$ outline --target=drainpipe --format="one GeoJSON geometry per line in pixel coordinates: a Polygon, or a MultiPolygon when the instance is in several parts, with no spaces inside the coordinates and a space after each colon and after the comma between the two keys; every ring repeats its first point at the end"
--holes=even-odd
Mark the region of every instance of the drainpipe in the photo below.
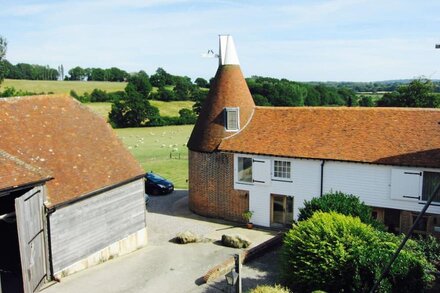
{"type": "Polygon", "coordinates": [[[325,160],[322,160],[321,167],[321,175],[320,190],[320,195],[322,198],[323,192],[323,182],[324,170],[325,160]]]}
{"type": "Polygon", "coordinates": [[[47,223],[48,244],[48,252],[49,262],[50,276],[51,280],[53,280],[57,282],[61,282],[60,281],[54,274],[53,263],[52,248],[51,239],[50,220],[50,215],[56,211],[56,207],[48,208],[45,206],[46,215],[47,223]]]}

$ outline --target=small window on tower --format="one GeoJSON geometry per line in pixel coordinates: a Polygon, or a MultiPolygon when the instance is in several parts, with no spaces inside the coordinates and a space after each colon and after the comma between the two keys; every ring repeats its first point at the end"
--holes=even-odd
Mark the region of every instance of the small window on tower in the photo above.
{"type": "Polygon", "coordinates": [[[225,126],[226,130],[231,131],[235,131],[239,130],[239,108],[225,108],[225,126]]]}

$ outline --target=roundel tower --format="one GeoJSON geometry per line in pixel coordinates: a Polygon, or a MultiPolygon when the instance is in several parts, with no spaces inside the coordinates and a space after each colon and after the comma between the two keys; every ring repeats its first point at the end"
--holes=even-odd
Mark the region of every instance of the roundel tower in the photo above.
{"type": "Polygon", "coordinates": [[[254,102],[241,70],[233,39],[228,35],[219,35],[219,66],[206,99],[202,106],[200,114],[188,142],[189,156],[189,206],[191,210],[200,215],[238,221],[242,220],[242,213],[249,208],[247,192],[234,189],[234,154],[222,152],[218,150],[221,141],[237,134],[248,124],[252,117],[255,106],[254,102]]]}

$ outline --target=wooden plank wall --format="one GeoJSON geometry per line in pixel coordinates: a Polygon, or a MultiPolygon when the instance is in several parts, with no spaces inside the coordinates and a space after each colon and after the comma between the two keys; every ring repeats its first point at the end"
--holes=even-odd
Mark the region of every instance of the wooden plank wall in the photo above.
{"type": "Polygon", "coordinates": [[[75,203],[66,207],[60,208],[50,215],[50,233],[52,248],[52,256],[53,268],[55,273],[96,252],[122,239],[146,226],[145,217],[144,186],[144,180],[140,179],[122,186],[75,203]]]}

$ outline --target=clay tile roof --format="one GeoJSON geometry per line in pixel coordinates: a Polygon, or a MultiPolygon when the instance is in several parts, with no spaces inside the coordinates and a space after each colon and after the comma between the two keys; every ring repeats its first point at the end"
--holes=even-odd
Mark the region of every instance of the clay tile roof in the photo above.
{"type": "Polygon", "coordinates": [[[143,174],[143,170],[128,151],[124,147],[111,128],[102,118],[75,100],[65,95],[58,95],[46,96],[38,96],[0,99],[0,148],[21,161],[38,169],[47,170],[55,178],[46,184],[48,191],[48,200],[50,205],[55,205],[81,196],[105,187],[112,186],[143,174]]]}
{"type": "Polygon", "coordinates": [[[188,148],[193,151],[212,152],[216,150],[222,139],[235,134],[235,132],[225,132],[223,111],[225,107],[239,107],[240,126],[242,127],[246,125],[252,115],[255,105],[242,73],[239,65],[221,65],[218,69],[213,84],[203,105],[201,112],[190,137],[188,144],[188,148]]]}
{"type": "Polygon", "coordinates": [[[323,159],[396,165],[434,167],[440,168],[440,109],[376,108],[331,108],[317,107],[313,108],[305,107],[292,108],[256,107],[251,122],[239,134],[223,140],[218,149],[224,151],[289,157],[323,159]]]}
{"type": "Polygon", "coordinates": [[[30,184],[38,182],[42,182],[50,180],[52,178],[50,174],[44,170],[38,169],[1,150],[0,151],[0,191],[4,190],[11,189],[30,184]]]}

